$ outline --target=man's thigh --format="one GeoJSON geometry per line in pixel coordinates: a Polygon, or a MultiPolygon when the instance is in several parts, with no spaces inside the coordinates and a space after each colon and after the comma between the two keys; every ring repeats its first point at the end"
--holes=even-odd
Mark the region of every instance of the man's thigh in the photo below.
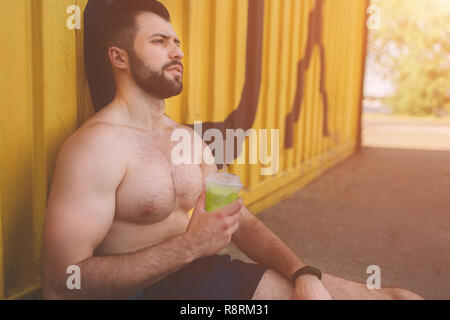
{"type": "MultiPolygon", "coordinates": [[[[333,299],[338,300],[373,300],[408,299],[423,299],[415,293],[402,289],[395,288],[369,289],[365,285],[324,273],[322,277],[322,283],[329,292],[333,299]]],[[[292,299],[294,289],[291,283],[286,278],[276,271],[272,269],[268,269],[264,274],[259,283],[252,298],[254,300],[285,300],[292,299]]]]}

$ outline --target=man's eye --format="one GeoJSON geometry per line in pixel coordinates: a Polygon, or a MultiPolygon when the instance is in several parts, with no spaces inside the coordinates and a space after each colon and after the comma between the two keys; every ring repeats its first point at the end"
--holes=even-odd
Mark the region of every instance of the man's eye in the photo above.
{"type": "Polygon", "coordinates": [[[154,41],[156,43],[163,43],[164,40],[163,39],[159,39],[154,41]]]}

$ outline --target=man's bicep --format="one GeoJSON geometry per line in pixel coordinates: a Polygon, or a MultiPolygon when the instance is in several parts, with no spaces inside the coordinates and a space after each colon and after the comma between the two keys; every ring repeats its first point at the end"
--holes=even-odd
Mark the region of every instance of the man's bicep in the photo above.
{"type": "Polygon", "coordinates": [[[123,170],[118,163],[120,160],[114,156],[107,147],[98,145],[95,149],[92,144],[75,144],[63,146],[59,154],[56,166],[46,214],[44,234],[44,249],[48,258],[71,264],[76,264],[92,256],[94,250],[104,238],[108,231],[114,218],[115,206],[115,191],[122,178],[123,170]]]}

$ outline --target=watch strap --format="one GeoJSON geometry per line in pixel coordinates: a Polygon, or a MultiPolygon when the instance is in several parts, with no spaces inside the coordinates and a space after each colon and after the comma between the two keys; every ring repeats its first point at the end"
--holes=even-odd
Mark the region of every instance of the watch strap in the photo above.
{"type": "Polygon", "coordinates": [[[305,266],[296,271],[292,276],[292,283],[296,283],[294,282],[301,276],[305,274],[310,274],[315,276],[320,280],[321,280],[322,274],[320,270],[311,266],[305,266]]]}

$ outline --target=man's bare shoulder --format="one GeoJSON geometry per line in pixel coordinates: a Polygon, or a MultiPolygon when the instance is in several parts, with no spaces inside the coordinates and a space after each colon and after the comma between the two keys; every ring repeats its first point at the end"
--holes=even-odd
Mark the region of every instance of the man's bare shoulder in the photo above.
{"type": "Polygon", "coordinates": [[[89,146],[87,145],[112,147],[117,146],[120,138],[120,127],[103,122],[96,121],[98,122],[93,122],[84,124],[69,137],[64,143],[64,145],[69,145],[74,147],[80,145],[89,146]]]}
{"type": "Polygon", "coordinates": [[[103,159],[109,163],[115,163],[115,166],[126,166],[127,160],[127,146],[121,133],[121,128],[117,126],[102,122],[90,122],[82,126],[76,131],[64,142],[59,151],[58,157],[59,161],[72,161],[69,159],[78,159],[83,158],[86,162],[90,159],[103,159]]]}
{"type": "Polygon", "coordinates": [[[173,120],[169,118],[170,120],[170,124],[171,124],[173,129],[179,129],[186,130],[190,134],[192,138],[195,136],[199,137],[201,140],[202,138],[194,129],[187,125],[180,123],[178,123],[173,120]]]}

